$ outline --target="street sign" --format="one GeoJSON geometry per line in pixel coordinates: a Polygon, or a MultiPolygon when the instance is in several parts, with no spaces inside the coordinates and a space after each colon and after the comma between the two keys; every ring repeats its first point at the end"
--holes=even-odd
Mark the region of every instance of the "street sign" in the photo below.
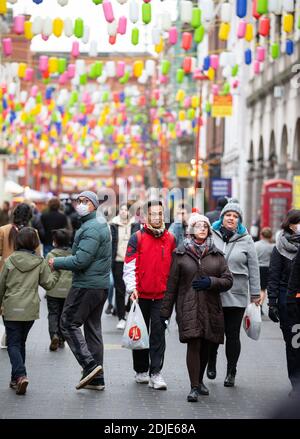
{"type": "Polygon", "coordinates": [[[233,106],[232,99],[232,95],[218,96],[220,95],[214,95],[213,99],[212,110],[212,117],[223,117],[232,116],[232,110],[233,106]]]}
{"type": "Polygon", "coordinates": [[[228,196],[226,197],[231,197],[232,195],[232,180],[229,178],[212,178],[211,181],[211,196],[214,198],[223,197],[228,196]]]}

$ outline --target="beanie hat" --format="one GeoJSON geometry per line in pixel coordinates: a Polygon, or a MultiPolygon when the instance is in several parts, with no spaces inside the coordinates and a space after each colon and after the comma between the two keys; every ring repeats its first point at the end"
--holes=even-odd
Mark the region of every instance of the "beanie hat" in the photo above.
{"type": "Polygon", "coordinates": [[[239,215],[241,223],[242,221],[243,223],[243,216],[241,208],[239,204],[238,203],[230,202],[222,209],[221,214],[220,216],[222,217],[228,212],[235,212],[239,215]]]}
{"type": "Polygon", "coordinates": [[[100,206],[99,205],[98,197],[95,192],[89,191],[83,191],[85,192],[81,192],[78,196],[78,198],[83,197],[84,197],[90,200],[96,209],[100,206]]]}
{"type": "Polygon", "coordinates": [[[192,213],[188,221],[188,233],[193,233],[193,229],[196,223],[200,222],[204,222],[209,226],[207,227],[211,228],[211,225],[209,220],[207,217],[196,212],[194,213],[192,213]]]}

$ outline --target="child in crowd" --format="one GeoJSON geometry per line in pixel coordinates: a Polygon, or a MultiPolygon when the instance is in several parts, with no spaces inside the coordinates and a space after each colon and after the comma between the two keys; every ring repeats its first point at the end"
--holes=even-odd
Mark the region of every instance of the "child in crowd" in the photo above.
{"type": "MultiPolygon", "coordinates": [[[[48,319],[49,331],[51,342],[49,348],[52,351],[56,351],[58,347],[64,348],[64,339],[60,329],[60,320],[65,301],[72,284],[72,271],[60,270],[58,272],[59,277],[57,283],[53,289],[47,291],[48,319]]],[[[70,233],[65,229],[59,229],[52,232],[53,242],[54,249],[47,255],[46,261],[48,262],[50,258],[59,257],[65,257],[71,255],[70,242],[70,233]]]]}
{"type": "Polygon", "coordinates": [[[39,311],[40,301],[38,290],[39,285],[46,289],[50,289],[54,287],[58,277],[58,273],[52,273],[46,261],[41,257],[36,255],[35,251],[40,244],[36,230],[30,227],[23,227],[16,236],[14,245],[15,251],[6,260],[0,276],[0,313],[2,313],[7,336],[7,347],[12,369],[10,387],[15,390],[17,395],[22,395],[26,393],[28,382],[25,364],[25,345],[28,334],[35,320],[39,318],[39,311]]]}

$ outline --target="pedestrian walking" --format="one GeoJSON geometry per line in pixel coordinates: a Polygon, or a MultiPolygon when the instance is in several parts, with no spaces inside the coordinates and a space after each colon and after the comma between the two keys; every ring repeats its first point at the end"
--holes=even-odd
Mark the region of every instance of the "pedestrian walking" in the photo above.
{"type": "Polygon", "coordinates": [[[161,201],[149,201],[144,208],[147,216],[146,223],[143,228],[132,235],[129,241],[125,261],[123,278],[126,286],[126,290],[131,296],[131,300],[138,299],[139,304],[147,327],[150,332],[149,349],[133,350],[133,366],[136,373],[135,377],[136,383],[148,383],[149,387],[156,389],[166,389],[167,386],[161,374],[163,365],[165,346],[165,328],[161,326],[160,313],[161,305],[167,286],[167,281],[170,269],[172,251],[176,246],[174,236],[165,229],[163,205],[161,201]]]}
{"type": "MultiPolygon", "coordinates": [[[[64,346],[64,338],[61,331],[60,322],[65,300],[71,288],[72,282],[72,275],[71,271],[63,270],[58,270],[58,280],[54,288],[50,290],[48,290],[46,295],[48,311],[48,321],[49,333],[51,342],[49,347],[50,351],[56,351],[58,347],[63,348],[64,346]]],[[[66,257],[72,254],[70,247],[70,234],[68,230],[64,229],[59,229],[52,232],[54,249],[48,253],[46,258],[47,262],[52,258],[61,257],[66,257]]]]}
{"type": "Polygon", "coordinates": [[[53,249],[52,232],[54,230],[60,229],[68,227],[68,223],[67,218],[65,214],[59,211],[60,207],[60,200],[54,196],[53,198],[49,200],[48,205],[48,210],[42,213],[41,218],[41,222],[44,229],[44,235],[42,241],[44,249],[44,257],[46,257],[49,252],[53,249]]]}
{"type": "Polygon", "coordinates": [[[38,287],[39,285],[46,289],[53,288],[57,280],[57,274],[51,272],[46,262],[41,257],[36,255],[35,252],[39,245],[39,240],[35,229],[28,227],[24,227],[17,235],[15,241],[15,251],[6,260],[0,276],[0,308],[3,316],[7,337],[7,345],[8,353],[12,367],[10,386],[19,395],[25,394],[29,382],[25,365],[26,349],[26,340],[29,332],[34,323],[39,317],[39,313],[40,299],[38,293],[38,287]]]}
{"type": "MultiPolygon", "coordinates": [[[[291,273],[292,262],[295,258],[300,247],[300,210],[291,210],[288,213],[281,226],[281,231],[277,236],[276,243],[271,256],[267,289],[269,310],[269,318],[276,323],[280,322],[280,326],[286,346],[286,352],[288,375],[292,385],[294,385],[294,371],[295,367],[294,356],[294,350],[291,344],[291,325],[289,322],[287,306],[287,300],[288,286],[291,273]]],[[[291,280],[290,287],[291,293],[288,295],[292,300],[294,293],[297,293],[297,276],[294,270],[291,280]]],[[[290,306],[290,321],[294,318],[293,314],[297,307],[290,306]]]]}
{"type": "Polygon", "coordinates": [[[255,248],[257,253],[259,266],[260,276],[260,286],[261,290],[260,294],[261,300],[261,311],[263,315],[263,304],[265,300],[266,296],[266,292],[268,281],[270,260],[274,245],[271,240],[272,240],[272,231],[270,227],[266,227],[262,229],[260,236],[260,240],[255,242],[255,248]]]}
{"type": "MultiPolygon", "coordinates": [[[[242,223],[243,219],[241,207],[238,203],[228,203],[223,209],[219,220],[212,225],[213,231],[213,239],[215,244],[224,254],[230,270],[233,276],[233,286],[227,293],[221,296],[223,310],[224,314],[225,332],[225,350],[227,361],[227,372],[224,384],[225,387],[233,387],[235,384],[235,378],[237,371],[237,365],[241,350],[240,333],[241,324],[245,310],[250,300],[258,306],[260,302],[259,266],[254,244],[253,240],[242,223]]],[[[208,378],[215,379],[216,375],[216,364],[218,345],[211,343],[207,371],[208,378]]]]}
{"type": "Polygon", "coordinates": [[[76,209],[81,218],[82,224],[75,236],[71,256],[53,258],[49,259],[49,266],[57,270],[68,270],[73,272],[72,285],[64,306],[61,318],[61,331],[63,336],[83,370],[81,379],[76,389],[89,388],[97,390],[103,390],[105,386],[103,368],[103,344],[101,324],[101,316],[108,292],[111,261],[111,237],[109,227],[103,216],[96,217],[96,209],[100,206],[96,193],[89,191],[85,191],[78,195],[76,209]],[[84,337],[80,328],[83,324],[84,330],[84,337]]]}
{"type": "Polygon", "coordinates": [[[125,316],[126,312],[125,307],[125,298],[126,288],[123,279],[123,269],[127,246],[131,235],[140,229],[140,223],[135,223],[134,218],[129,218],[128,206],[124,204],[120,206],[119,215],[113,218],[110,226],[112,239],[112,271],[114,280],[116,299],[116,310],[119,321],[118,320],[117,329],[124,330],[126,323],[125,316]]]}
{"type": "Polygon", "coordinates": [[[188,231],[190,235],[173,253],[172,263],[168,283],[168,287],[162,303],[161,314],[162,325],[171,317],[174,304],[176,303],[176,320],[178,324],[180,342],[187,343],[187,349],[186,362],[190,380],[191,390],[187,398],[188,402],[197,402],[199,395],[209,395],[209,391],[203,382],[203,376],[208,362],[209,342],[218,343],[224,343],[224,321],[220,293],[227,291],[232,287],[233,280],[223,254],[213,243],[210,223],[208,218],[195,212],[190,218],[188,224],[188,231]]]}
{"type": "Polygon", "coordinates": [[[184,204],[180,204],[177,209],[175,221],[171,224],[168,230],[168,231],[174,235],[176,241],[176,245],[177,247],[181,245],[186,237],[187,237],[188,221],[190,212],[189,211],[188,207],[184,204]]]}

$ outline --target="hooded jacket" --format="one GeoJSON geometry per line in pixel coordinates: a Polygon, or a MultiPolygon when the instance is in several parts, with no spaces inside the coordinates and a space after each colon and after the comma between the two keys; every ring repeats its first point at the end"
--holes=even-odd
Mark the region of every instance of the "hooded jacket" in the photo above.
{"type": "MultiPolygon", "coordinates": [[[[58,280],[54,288],[47,291],[47,296],[58,298],[66,298],[72,285],[72,272],[65,270],[58,270],[58,280]]],[[[66,257],[71,255],[71,249],[56,248],[49,252],[46,258],[47,263],[51,258],[60,257],[66,257]]]]}
{"type": "Polygon", "coordinates": [[[25,250],[23,251],[16,251],[5,261],[3,269],[0,276],[0,304],[5,320],[14,321],[31,321],[39,318],[39,311],[40,299],[38,293],[38,285],[42,286],[45,290],[53,288],[58,278],[58,273],[52,273],[48,265],[44,259],[25,250]]]}

